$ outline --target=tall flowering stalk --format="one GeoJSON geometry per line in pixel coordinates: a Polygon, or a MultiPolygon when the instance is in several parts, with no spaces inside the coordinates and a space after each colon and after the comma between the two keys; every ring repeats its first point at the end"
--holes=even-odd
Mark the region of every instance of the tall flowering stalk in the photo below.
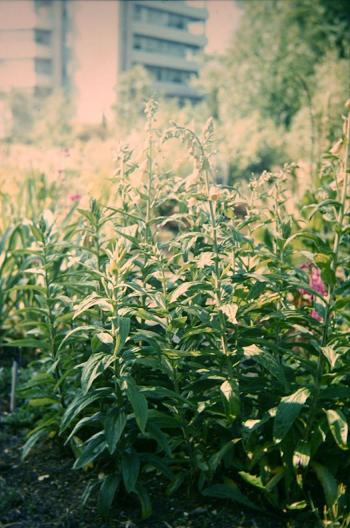
{"type": "Polygon", "coordinates": [[[179,137],[188,146],[190,154],[194,160],[195,171],[204,187],[207,202],[209,210],[209,218],[213,245],[214,259],[214,281],[215,303],[218,309],[218,313],[220,328],[220,344],[223,355],[227,358],[226,363],[230,379],[234,380],[234,373],[228,350],[226,324],[224,312],[224,305],[222,295],[222,271],[220,267],[221,255],[218,239],[218,229],[215,208],[221,194],[221,190],[213,185],[213,177],[210,159],[210,155],[207,152],[213,140],[213,121],[209,119],[203,131],[201,138],[191,130],[185,127],[174,124],[174,128],[167,131],[164,136],[164,140],[173,137],[179,137]]]}
{"type": "MultiPolygon", "coordinates": [[[[317,410],[321,386],[321,380],[324,373],[326,358],[324,354],[324,350],[329,343],[332,316],[336,299],[336,276],[339,264],[340,248],[346,228],[344,224],[346,220],[348,211],[349,175],[349,171],[348,167],[349,157],[350,127],[350,111],[344,123],[344,134],[341,140],[337,143],[337,147],[336,151],[332,152],[338,159],[338,170],[336,174],[337,187],[338,191],[339,205],[335,223],[335,232],[330,267],[333,275],[333,279],[329,285],[327,294],[328,300],[326,304],[323,326],[317,370],[315,378],[315,383],[313,396],[310,408],[310,413],[306,435],[307,439],[311,432],[317,410]]],[[[313,281],[315,286],[322,289],[322,294],[324,294],[323,284],[321,285],[318,273],[314,271],[313,281]]],[[[347,109],[350,110],[350,100],[346,104],[347,109]]]]}

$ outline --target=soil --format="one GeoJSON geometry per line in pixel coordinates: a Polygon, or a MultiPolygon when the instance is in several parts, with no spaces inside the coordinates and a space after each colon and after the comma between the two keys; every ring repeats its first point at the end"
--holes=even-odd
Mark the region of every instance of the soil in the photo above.
{"type": "Polygon", "coordinates": [[[13,432],[11,427],[2,424],[0,436],[0,528],[169,528],[284,528],[296,526],[270,517],[256,517],[250,512],[242,512],[219,502],[208,503],[208,500],[197,497],[164,497],[158,483],[150,481],[149,486],[152,495],[154,515],[150,518],[141,522],[138,503],[126,498],[116,505],[110,521],[106,523],[99,515],[95,497],[91,496],[85,507],[81,507],[81,496],[90,478],[89,472],[76,471],[72,470],[73,458],[66,452],[62,452],[61,448],[53,442],[37,450],[25,461],[21,461],[20,450],[23,443],[23,433],[13,432]]]}

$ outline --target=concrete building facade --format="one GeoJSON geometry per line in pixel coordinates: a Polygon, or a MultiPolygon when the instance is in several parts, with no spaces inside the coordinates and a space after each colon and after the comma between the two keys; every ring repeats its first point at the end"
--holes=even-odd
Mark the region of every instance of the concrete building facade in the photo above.
{"type": "Polygon", "coordinates": [[[181,100],[186,99],[196,100],[200,98],[199,92],[190,85],[190,81],[197,76],[200,69],[199,56],[207,42],[205,34],[205,25],[208,15],[207,10],[202,2],[188,2],[184,0],[118,0],[117,55],[117,65],[118,73],[125,71],[137,64],[143,65],[150,73],[154,79],[154,87],[155,91],[168,97],[176,97],[181,100]]]}
{"type": "Polygon", "coordinates": [[[1,0],[0,5],[0,91],[7,91],[11,89],[21,89],[40,95],[46,95],[57,89],[70,90],[72,81],[72,2],[68,0],[1,0]]]}

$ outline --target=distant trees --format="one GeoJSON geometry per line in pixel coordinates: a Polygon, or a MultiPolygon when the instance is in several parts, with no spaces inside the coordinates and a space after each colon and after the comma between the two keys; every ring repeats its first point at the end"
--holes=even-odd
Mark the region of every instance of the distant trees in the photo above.
{"type": "Polygon", "coordinates": [[[149,72],[141,65],[137,65],[127,71],[121,72],[118,78],[118,83],[116,87],[116,103],[113,108],[117,125],[126,131],[131,131],[140,118],[143,114],[144,104],[155,93],[152,87],[153,81],[149,72]]]}
{"type": "Polygon", "coordinates": [[[72,128],[71,121],[73,113],[71,99],[67,95],[62,92],[56,92],[46,96],[38,95],[20,90],[11,90],[10,92],[2,95],[3,110],[6,116],[3,131],[4,140],[13,143],[34,143],[38,142],[43,143],[64,146],[70,141],[72,133],[72,128]]]}
{"type": "Polygon", "coordinates": [[[227,135],[230,129],[238,142],[228,148],[232,152],[231,161],[235,166],[235,151],[247,150],[246,145],[240,145],[240,137],[237,122],[243,131],[242,140],[256,144],[257,151],[251,153],[251,164],[248,160],[244,171],[240,159],[239,170],[247,175],[257,167],[268,168],[268,164],[289,159],[290,152],[288,144],[292,145],[293,155],[305,156],[313,162],[317,162],[321,151],[339,132],[339,117],[349,90],[350,26],[350,17],[347,0],[248,0],[240,0],[239,4],[243,10],[240,27],[233,36],[231,45],[220,60],[209,62],[201,77],[202,88],[207,92],[207,101],[227,135]],[[302,145],[298,132],[301,128],[309,134],[310,140],[305,146],[305,133],[302,145]],[[279,134],[283,141],[275,141],[279,134]],[[262,142],[261,132],[266,138],[262,142]]]}

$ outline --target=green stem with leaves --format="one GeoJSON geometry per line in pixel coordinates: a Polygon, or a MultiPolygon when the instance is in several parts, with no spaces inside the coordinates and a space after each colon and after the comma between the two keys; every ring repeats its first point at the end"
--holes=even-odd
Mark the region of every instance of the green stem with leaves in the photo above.
{"type": "Polygon", "coordinates": [[[306,438],[309,438],[317,410],[317,406],[320,394],[322,377],[324,372],[325,360],[322,350],[328,344],[331,319],[333,309],[336,298],[336,275],[338,266],[340,246],[342,241],[343,225],[347,212],[349,180],[349,171],[348,167],[349,159],[350,127],[350,112],[345,123],[345,132],[343,142],[345,147],[344,150],[343,159],[339,161],[339,174],[344,174],[343,186],[340,191],[340,197],[339,210],[336,219],[336,227],[333,248],[331,267],[334,278],[328,289],[328,295],[329,299],[326,306],[325,314],[322,333],[321,346],[316,373],[313,397],[311,402],[309,419],[306,431],[306,438]]]}

